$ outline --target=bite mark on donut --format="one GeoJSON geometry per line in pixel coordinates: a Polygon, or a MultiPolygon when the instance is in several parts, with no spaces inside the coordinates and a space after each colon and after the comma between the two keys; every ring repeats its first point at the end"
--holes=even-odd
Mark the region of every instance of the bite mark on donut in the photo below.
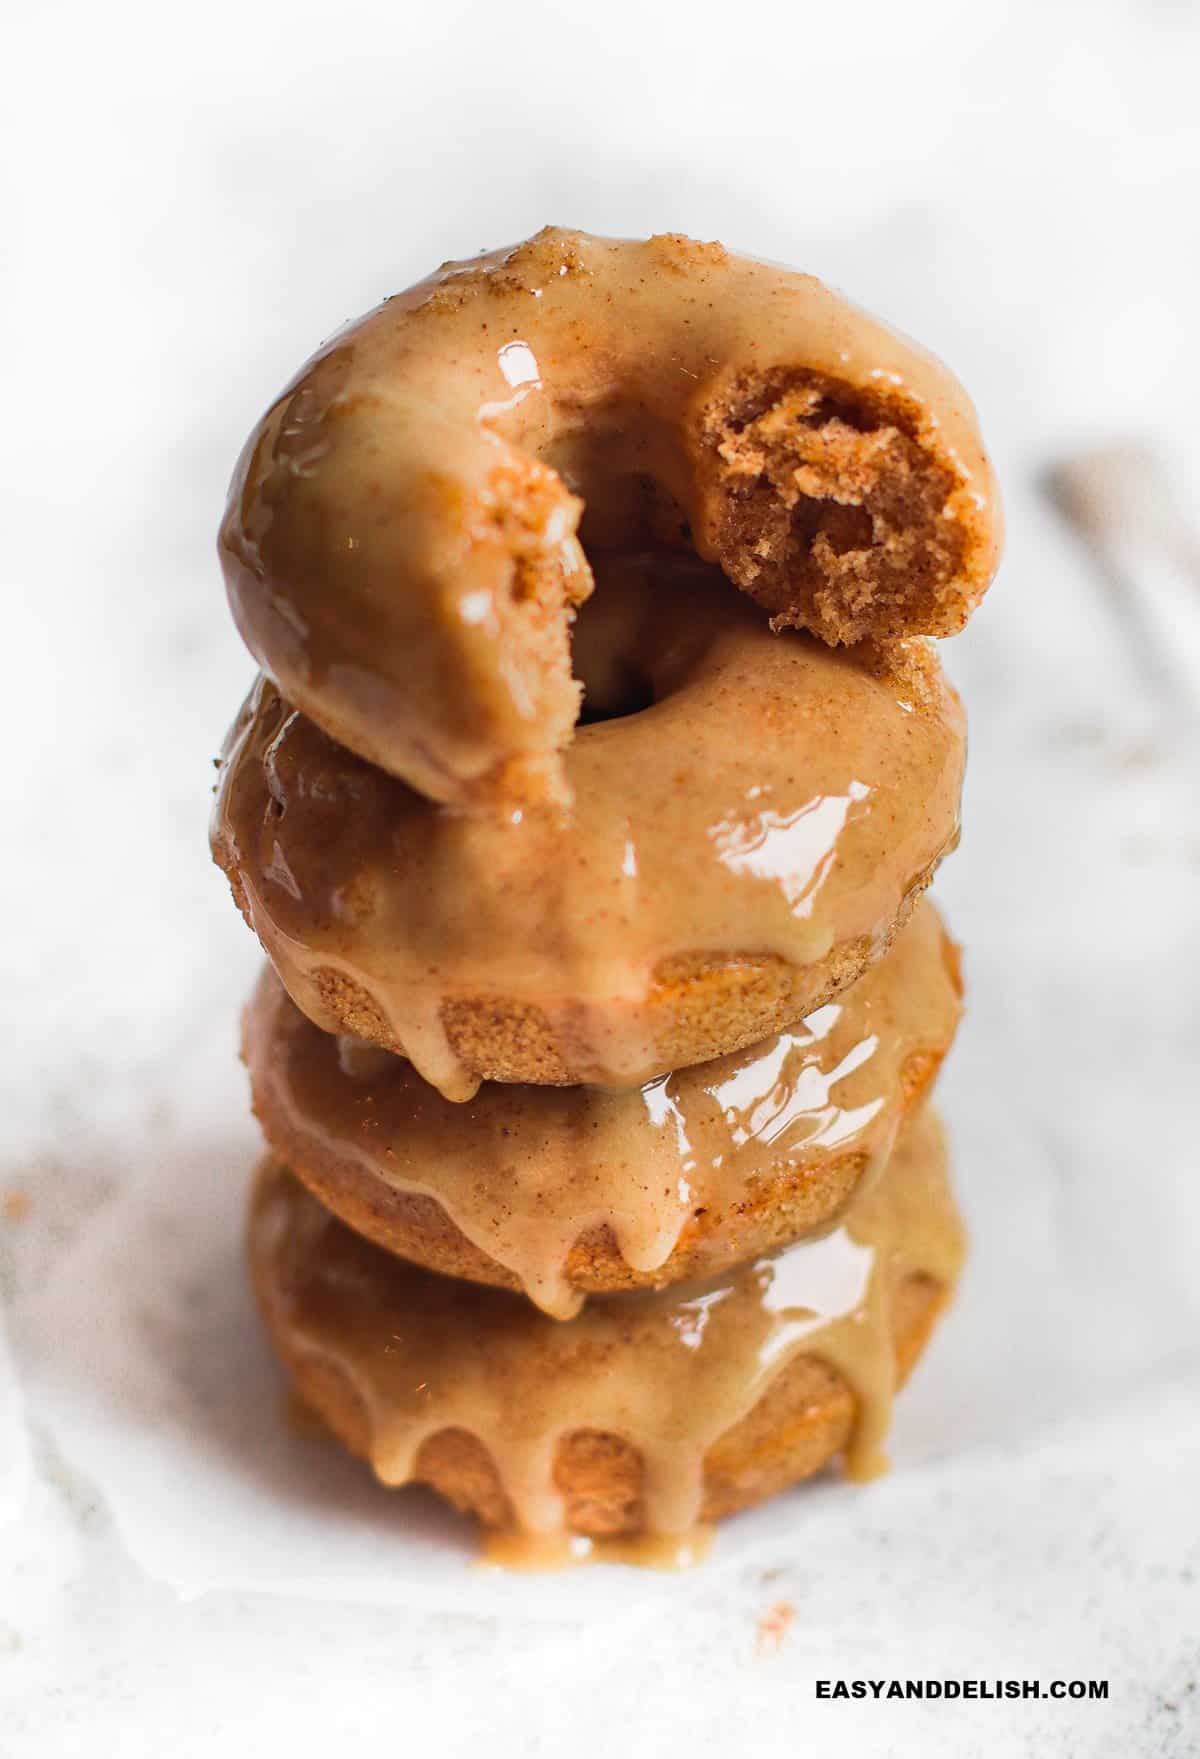
{"type": "Polygon", "coordinates": [[[933,642],[923,637],[913,637],[884,644],[869,639],[856,649],[856,658],[875,676],[885,681],[910,708],[918,712],[933,711],[948,691],[957,701],[957,695],[942,672],[933,642]]]}
{"type": "Polygon", "coordinates": [[[903,635],[915,622],[942,636],[960,628],[983,565],[973,506],[950,459],[939,455],[918,407],[897,393],[871,393],[806,369],[783,369],[741,374],[701,417],[701,440],[714,474],[716,494],[715,547],[724,572],[770,612],[776,627],[806,627],[833,645],[903,635]]]}
{"type": "MultiPolygon", "coordinates": [[[[535,725],[546,750],[521,762],[520,790],[530,799],[561,797],[563,783],[552,754],[568,743],[581,709],[582,688],[572,674],[570,632],[576,609],[593,591],[593,577],[575,535],[584,504],[567,490],[556,472],[531,460],[512,460],[497,466],[490,479],[487,541],[507,558],[507,577],[492,606],[508,651],[519,670],[510,678],[515,694],[523,696],[530,725],[535,725]]],[[[508,785],[515,787],[519,779],[510,763],[508,785]]]]}
{"type": "Polygon", "coordinates": [[[584,504],[566,490],[556,472],[529,461],[520,464],[504,463],[491,474],[488,519],[494,536],[512,560],[507,592],[511,602],[555,614],[578,605],[590,595],[593,581],[586,565],[568,566],[568,542],[574,537],[584,504]]]}

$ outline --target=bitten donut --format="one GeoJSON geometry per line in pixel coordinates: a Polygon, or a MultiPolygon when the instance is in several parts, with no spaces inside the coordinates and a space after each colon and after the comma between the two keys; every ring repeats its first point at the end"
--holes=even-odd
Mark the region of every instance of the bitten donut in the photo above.
{"type": "Polygon", "coordinates": [[[575,805],[488,812],[441,808],[334,743],[262,680],[230,734],[219,779],[213,844],[239,903],[297,1005],[325,1030],[351,1033],[406,1056],[449,1098],[467,1099],[482,1080],[628,1087],[759,1040],[813,1011],[883,952],[957,834],[964,745],[961,709],[928,643],[915,642],[881,652],[836,651],[794,631],[777,634],[705,564],[655,556],[617,564],[581,620],[577,644],[593,712],[619,711],[583,724],[565,757],[575,805]]]}
{"type": "Polygon", "coordinates": [[[638,1535],[687,1543],[698,1527],[779,1491],[844,1452],[852,1477],[880,1470],[893,1388],[910,1369],[957,1278],[964,1245],[961,1224],[947,1184],[943,1144],[935,1121],[924,1113],[906,1131],[889,1168],[837,1231],[737,1269],[716,1283],[590,1300],[578,1318],[558,1324],[515,1295],[429,1275],[380,1250],[330,1216],[278,1162],[265,1163],[253,1198],[249,1244],[253,1278],[272,1341],[301,1394],[350,1449],[368,1460],[387,1486],[422,1480],[488,1526],[543,1541],[570,1535],[638,1535]]]}
{"type": "Polygon", "coordinates": [[[270,1147],[328,1208],[376,1243],[439,1273],[522,1290],[545,1312],[563,1319],[578,1311],[585,1294],[668,1284],[713,1275],[832,1224],[887,1161],[899,1127],[930,1087],[955,1031],[960,1011],[959,957],[930,903],[923,900],[887,955],[842,996],[791,1030],[736,1054],[678,1072],[631,1093],[607,1094],[593,1088],[486,1085],[467,1106],[445,1102],[404,1060],[382,1052],[350,1054],[300,1014],[268,966],[245,1013],[243,1044],[256,1112],[270,1147]]]}
{"type": "Polygon", "coordinates": [[[235,474],[219,544],[232,608],[241,635],[285,697],[337,741],[438,800],[565,798],[570,786],[560,764],[580,707],[568,642],[571,611],[591,592],[593,554],[667,543],[716,564],[781,627],[804,626],[832,644],[955,632],[986,588],[998,557],[999,521],[995,486],[968,397],[947,370],[810,277],[673,235],[630,242],[550,228],[522,245],[444,268],[336,336],[301,371],[250,436],[235,474]]]}

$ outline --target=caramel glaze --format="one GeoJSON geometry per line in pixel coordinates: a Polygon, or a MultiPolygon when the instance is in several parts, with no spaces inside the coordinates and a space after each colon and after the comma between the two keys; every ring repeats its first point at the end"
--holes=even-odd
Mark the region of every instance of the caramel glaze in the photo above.
{"type": "Polygon", "coordinates": [[[957,950],[944,934],[932,904],[922,902],[886,957],[840,997],[789,1031],[735,1054],[659,1078],[641,1089],[618,1095],[591,1088],[485,1085],[468,1105],[448,1104],[402,1059],[342,1045],[306,1021],[268,967],[246,1011],[243,1041],[258,1116],[274,1151],[328,1206],[371,1238],[439,1271],[520,1288],[546,1313],[564,1320],[578,1311],[585,1292],[708,1277],[746,1256],[833,1224],[848,1202],[884,1166],[907,1109],[925,1092],[953,1036],[960,1012],[957,950]],[[444,1213],[428,1221],[429,1200],[444,1213]]]}
{"type": "Polygon", "coordinates": [[[339,742],[437,800],[562,798],[570,791],[556,755],[569,740],[580,702],[569,664],[569,614],[593,589],[587,549],[644,545],[648,537],[695,548],[783,624],[807,626],[832,642],[954,632],[988,584],[1000,546],[996,490],[968,397],[942,365],[807,276],[676,236],[621,242],[551,227],[527,243],[443,268],[338,334],[295,377],[251,435],[233,478],[220,544],[232,610],[244,640],[286,697],[339,742]]]}
{"type": "Polygon", "coordinates": [[[940,1130],[927,1112],[904,1132],[890,1167],[835,1231],[737,1269],[720,1280],[656,1293],[593,1298],[571,1322],[555,1323],[518,1296],[429,1275],[374,1247],[328,1215],[278,1163],[266,1163],[252,1207],[250,1249],[256,1284],[275,1343],[306,1395],[387,1486],[424,1478],[491,1524],[529,1536],[536,1547],[572,1531],[646,1534],[660,1549],[663,1535],[685,1542],[705,1518],[767,1495],[843,1448],[851,1477],[870,1477],[883,1468],[898,1350],[895,1316],[915,1278],[947,1293],[956,1280],[964,1248],[961,1224],[948,1189],[940,1130]],[[779,1460],[808,1422],[819,1423],[845,1386],[853,1396],[850,1428],[827,1434],[823,1454],[801,1449],[779,1479],[779,1460]],[[466,1436],[485,1450],[485,1481],[456,1472],[441,1440],[466,1436]],[[613,1464],[623,1448],[635,1449],[640,1466],[636,1490],[614,1507],[609,1496],[613,1464]],[[592,1438],[592,1471],[584,1492],[569,1484],[562,1460],[579,1434],[592,1438]]]}
{"type": "Polygon", "coordinates": [[[564,757],[575,805],[490,812],[440,808],[332,742],[260,679],[225,745],[213,825],[214,853],[293,1000],[324,1030],[352,1030],[406,1056],[449,1099],[469,1099],[482,1075],[631,1088],[681,1065],[735,1049],[811,1012],[885,947],[909,904],[956,839],[965,750],[961,707],[926,643],[842,653],[795,632],[776,634],[705,565],[658,556],[615,563],[578,640],[589,693],[602,705],[627,691],[630,666],[653,703],[639,712],[582,725],[564,757]],[[723,1015],[687,1044],[677,1034],[680,987],[701,991],[715,969],[766,958],[784,962],[787,982],[773,1016],[750,1010],[736,1027],[723,1015]],[[557,1064],[533,1074],[481,1052],[471,1062],[446,1028],[454,1012],[534,1014],[555,1042],[557,1064]]]}

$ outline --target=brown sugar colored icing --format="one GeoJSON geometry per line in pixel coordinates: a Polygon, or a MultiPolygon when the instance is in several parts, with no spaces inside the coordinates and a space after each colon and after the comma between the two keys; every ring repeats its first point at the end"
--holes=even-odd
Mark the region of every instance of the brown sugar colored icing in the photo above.
{"type": "Polygon", "coordinates": [[[377,1243],[441,1273],[521,1289],[545,1312],[562,1319],[578,1311],[585,1294],[709,1277],[833,1222],[885,1163],[903,1119],[926,1092],[954,1033],[961,1008],[957,950],[924,900],[885,958],[840,997],[794,1028],[742,1052],[671,1074],[633,1092],[488,1084],[466,1106],[447,1103],[402,1059],[380,1052],[355,1053],[348,1073],[336,1041],[302,1016],[268,967],[246,1011],[243,1044],[257,1112],[271,1148],[328,1208],[377,1243]]]}
{"type": "Polygon", "coordinates": [[[704,564],[659,556],[615,562],[581,621],[578,643],[590,701],[652,700],[642,711],[582,724],[563,758],[574,805],[465,812],[436,805],[334,743],[261,680],[226,743],[214,820],[214,854],[294,1001],[324,1030],[349,1032],[407,1056],[448,1098],[467,1099],[482,1079],[627,1087],[758,1040],[815,1010],[883,951],[956,835],[964,750],[961,708],[927,643],[840,653],[796,632],[776,634],[704,564]]]}
{"type": "Polygon", "coordinates": [[[304,368],[258,424],[235,472],[220,543],[230,600],[242,636],[287,699],[341,743],[437,800],[562,798],[570,788],[559,759],[577,717],[580,691],[570,672],[569,616],[593,588],[587,549],[682,544],[719,567],[782,626],[806,626],[831,643],[955,632],[986,588],[997,560],[1000,527],[995,485],[966,393],[941,365],[810,277],[673,235],[625,242],[550,227],[528,242],[443,269],[338,334],[304,368]]]}
{"type": "Polygon", "coordinates": [[[879,1471],[894,1386],[911,1363],[958,1274],[963,1248],[962,1228],[946,1180],[944,1152],[937,1123],[925,1113],[905,1132],[890,1167],[839,1228],[819,1240],[739,1268],[717,1282],[590,1300],[578,1318],[558,1324],[515,1295],[429,1275],[378,1249],[332,1218],[277,1162],[264,1165],[252,1207],[249,1251],[259,1298],[276,1347],[305,1398],[387,1486],[423,1479],[489,1525],[542,1539],[566,1533],[688,1536],[700,1524],[767,1496],[844,1452],[852,1477],[879,1471]]]}

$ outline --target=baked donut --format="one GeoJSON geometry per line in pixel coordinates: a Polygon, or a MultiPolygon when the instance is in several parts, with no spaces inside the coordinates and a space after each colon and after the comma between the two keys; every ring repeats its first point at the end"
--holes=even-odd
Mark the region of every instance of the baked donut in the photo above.
{"type": "Polygon", "coordinates": [[[949,1190],[940,1130],[927,1112],[906,1130],[888,1169],[837,1230],[733,1271],[720,1282],[590,1300],[577,1319],[556,1324],[519,1296],[431,1275],[383,1252],[330,1216],[276,1160],[264,1163],[252,1202],[249,1243],[253,1279],[272,1340],[300,1394],[351,1450],[368,1460],[387,1486],[422,1480],[489,1527],[546,1539],[570,1534],[671,1536],[684,1543],[697,1528],[807,1477],[844,1450],[852,1477],[880,1470],[893,1386],[910,1369],[956,1280],[963,1249],[961,1224],[949,1190]]]}
{"type": "Polygon", "coordinates": [[[553,1317],[570,1318],[588,1293],[655,1287],[717,1274],[834,1223],[860,1188],[884,1166],[903,1120],[928,1091],[955,1032],[961,1007],[958,950],[945,934],[933,906],[923,899],[886,957],[839,998],[794,1028],[744,1051],[661,1078],[641,1090],[613,1095],[593,1088],[485,1085],[467,1106],[445,1102],[406,1062],[385,1052],[351,1053],[305,1019],[268,966],[245,1013],[243,1043],[255,1111],[270,1147],[327,1208],[376,1243],[438,1273],[520,1290],[553,1317]]]}
{"type": "Polygon", "coordinates": [[[966,393],[941,365],[810,277],[675,235],[625,242],[550,227],[529,242],[442,269],[337,335],[303,368],[251,434],[234,476],[219,547],[239,632],[286,698],[335,739],[435,800],[563,798],[568,788],[559,760],[579,713],[579,690],[570,666],[570,613],[592,590],[591,554],[667,543],[716,564],[781,627],[803,626],[831,643],[954,633],[987,587],[999,553],[997,489],[966,393]]]}
{"type": "Polygon", "coordinates": [[[231,732],[222,761],[213,831],[214,855],[293,999],[323,1030],[353,1034],[411,1058],[420,1074],[452,1099],[469,1098],[481,1080],[629,1087],[757,1041],[819,1008],[883,952],[956,836],[965,744],[960,706],[927,642],[841,652],[794,631],[773,635],[757,611],[706,564],[657,555],[615,563],[581,618],[577,642],[593,713],[564,755],[575,805],[464,811],[436,804],[344,749],[260,679],[231,732]]]}

